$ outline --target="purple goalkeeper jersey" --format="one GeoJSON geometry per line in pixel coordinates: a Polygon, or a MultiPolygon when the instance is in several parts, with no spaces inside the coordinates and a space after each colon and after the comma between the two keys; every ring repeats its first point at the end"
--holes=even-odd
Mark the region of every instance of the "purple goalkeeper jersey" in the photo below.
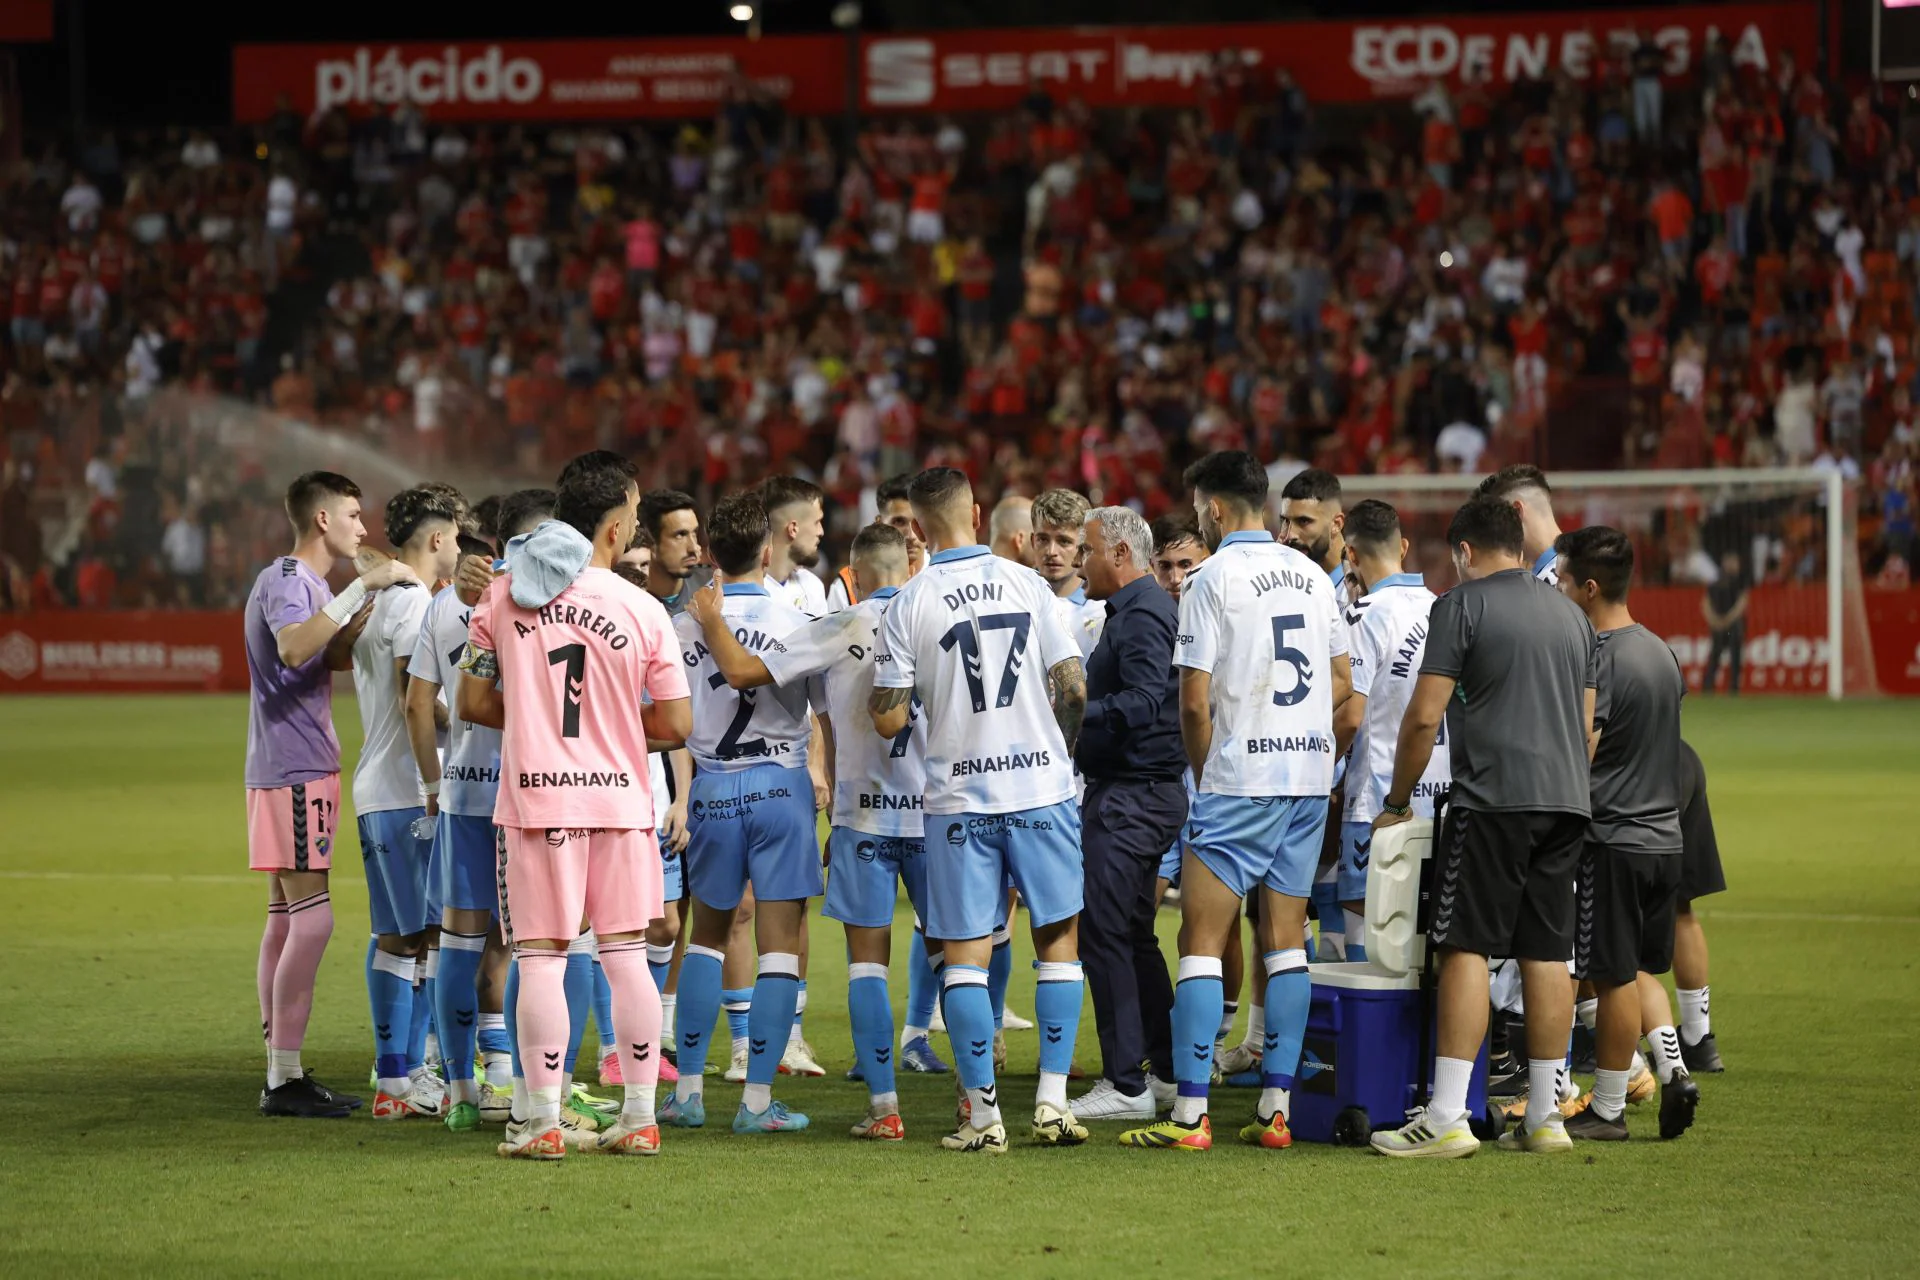
{"type": "Polygon", "coordinates": [[[281,662],[275,637],[282,628],[305,621],[331,602],[333,595],[325,580],[296,558],[288,557],[273,562],[259,574],[248,598],[245,615],[245,641],[251,688],[245,780],[247,788],[272,789],[311,781],[340,772],[340,749],[331,715],[332,677],[321,652],[296,669],[281,662]]]}

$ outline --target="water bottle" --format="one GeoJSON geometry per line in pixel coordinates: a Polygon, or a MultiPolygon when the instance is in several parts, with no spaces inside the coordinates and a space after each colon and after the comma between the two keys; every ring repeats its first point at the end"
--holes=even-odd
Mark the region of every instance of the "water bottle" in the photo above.
{"type": "Polygon", "coordinates": [[[423,814],[410,824],[410,834],[417,840],[428,840],[432,838],[436,829],[436,821],[434,817],[423,814]]]}

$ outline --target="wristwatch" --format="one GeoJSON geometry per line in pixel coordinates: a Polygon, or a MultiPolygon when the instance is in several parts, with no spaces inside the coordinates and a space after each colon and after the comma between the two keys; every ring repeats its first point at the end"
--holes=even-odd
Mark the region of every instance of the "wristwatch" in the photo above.
{"type": "Polygon", "coordinates": [[[1397,817],[1404,817],[1409,815],[1411,811],[1411,804],[1395,805],[1389,800],[1382,799],[1382,811],[1397,817]]]}

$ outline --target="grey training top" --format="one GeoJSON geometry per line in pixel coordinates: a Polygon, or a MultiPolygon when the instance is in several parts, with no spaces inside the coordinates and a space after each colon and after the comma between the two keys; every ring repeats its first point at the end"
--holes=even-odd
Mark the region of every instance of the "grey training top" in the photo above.
{"type": "Polygon", "coordinates": [[[1584,694],[1594,683],[1594,632],[1578,606],[1518,567],[1456,586],[1433,604],[1421,675],[1444,675],[1458,681],[1443,730],[1452,765],[1451,804],[1464,810],[1590,813],[1584,694]]]}
{"type": "Polygon", "coordinates": [[[1631,853],[1679,853],[1682,847],[1679,811],[1683,799],[1680,726],[1684,679],[1670,647],[1640,624],[1634,624],[1598,634],[1595,727],[1600,733],[1591,773],[1592,817],[1589,839],[1631,853]]]}

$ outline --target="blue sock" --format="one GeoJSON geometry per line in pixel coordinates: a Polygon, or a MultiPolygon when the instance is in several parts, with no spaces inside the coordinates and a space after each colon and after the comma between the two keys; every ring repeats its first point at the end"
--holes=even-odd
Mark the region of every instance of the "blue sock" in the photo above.
{"type": "MultiPolygon", "coordinates": [[[[433,1030],[432,1021],[433,1001],[435,997],[435,985],[432,979],[419,979],[414,986],[408,1049],[408,1064],[410,1072],[424,1066],[426,1058],[426,1044],[429,1032],[433,1030]]],[[[419,968],[424,968],[424,960],[415,962],[419,968]]]]}
{"type": "Polygon", "coordinates": [[[514,1078],[524,1078],[517,1034],[517,1002],[519,982],[517,959],[510,958],[504,987],[503,1004],[507,1050],[511,1056],[511,1071],[514,1078]]]}
{"type": "Polygon", "coordinates": [[[935,1005],[940,993],[940,984],[928,959],[925,936],[921,929],[917,928],[912,933],[907,955],[908,977],[908,989],[905,1026],[925,1028],[931,1025],[935,1005]]]}
{"type": "Polygon", "coordinates": [[[752,991],[747,1034],[749,1050],[746,1083],[750,1085],[768,1085],[773,1082],[790,1035],[799,994],[798,955],[791,953],[768,953],[760,957],[756,982],[752,991]]]}
{"type": "Polygon", "coordinates": [[[648,960],[649,974],[658,992],[664,994],[670,975],[672,955],[674,949],[672,945],[658,946],[648,944],[648,960]]]}
{"type": "Polygon", "coordinates": [[[969,1089],[987,1089],[994,1084],[992,1049],[994,1031],[987,971],[979,966],[950,964],[943,971],[943,1003],[957,1068],[963,1085],[969,1089]]]}
{"type": "Polygon", "coordinates": [[[1267,976],[1265,990],[1266,1023],[1261,1072],[1263,1088],[1292,1090],[1298,1069],[1311,998],[1311,984],[1304,949],[1292,949],[1265,953],[1264,960],[1267,976]]]}
{"type": "Polygon", "coordinates": [[[852,963],[849,967],[849,1015],[856,1056],[871,1096],[896,1093],[892,1014],[886,964],[852,963]]]}
{"type": "Polygon", "coordinates": [[[987,971],[989,997],[996,1030],[1003,1026],[1006,1006],[1006,999],[1012,968],[1011,938],[1003,927],[996,933],[987,971]]]}
{"type": "Polygon", "coordinates": [[[567,956],[564,980],[564,989],[569,1017],[569,1030],[564,1069],[566,1074],[571,1075],[575,1070],[579,1046],[592,1002],[592,984],[593,958],[590,951],[574,951],[570,949],[567,956]]]}
{"type": "Polygon", "coordinates": [[[796,1003],[791,1026],[791,1032],[794,1037],[799,1037],[803,1035],[803,1021],[806,1009],[807,999],[807,982],[806,978],[799,978],[797,984],[796,1003]]]}
{"type": "Polygon", "coordinates": [[[593,990],[592,1005],[601,1057],[614,1050],[617,1044],[613,1027],[612,994],[602,966],[596,958],[593,964],[593,990]]]}
{"type": "Polygon", "coordinates": [[[1172,1018],[1173,1064],[1179,1099],[1200,1099],[1200,1110],[1204,1112],[1213,1062],[1213,1042],[1225,1007],[1221,960],[1212,957],[1186,956],[1180,959],[1172,1018]]]}
{"type": "Polygon", "coordinates": [[[1315,954],[1318,955],[1318,940],[1320,935],[1335,933],[1344,934],[1344,919],[1338,897],[1337,884],[1331,881],[1323,881],[1313,885],[1310,892],[1310,900],[1319,928],[1315,935],[1315,954]]]}
{"type": "Polygon", "coordinates": [[[480,970],[485,944],[485,935],[464,935],[447,931],[442,934],[440,972],[434,984],[435,1010],[446,1079],[450,1082],[473,1079],[478,1039],[477,978],[480,970]]]}
{"type": "MultiPolygon", "coordinates": [[[[726,1012],[730,1037],[734,1042],[748,1038],[749,1013],[753,994],[753,988],[740,989],[727,989],[720,992],[721,1003],[726,1012]]],[[[685,970],[683,961],[683,983],[685,970]]]]}
{"type": "Polygon", "coordinates": [[[1065,1075],[1070,1071],[1085,988],[1082,966],[1077,962],[1036,962],[1035,1018],[1040,1033],[1039,1072],[1065,1075]]]}
{"type": "Polygon", "coordinates": [[[722,1004],[722,956],[719,951],[690,944],[683,960],[678,991],[676,1030],[679,1045],[677,1065],[683,1081],[698,1080],[707,1063],[710,1041],[722,1004]]]}
{"type": "Polygon", "coordinates": [[[389,954],[376,948],[370,949],[366,976],[376,1043],[376,1075],[383,1080],[403,1079],[409,1075],[408,1053],[412,1029],[415,961],[410,957],[389,954]]]}

